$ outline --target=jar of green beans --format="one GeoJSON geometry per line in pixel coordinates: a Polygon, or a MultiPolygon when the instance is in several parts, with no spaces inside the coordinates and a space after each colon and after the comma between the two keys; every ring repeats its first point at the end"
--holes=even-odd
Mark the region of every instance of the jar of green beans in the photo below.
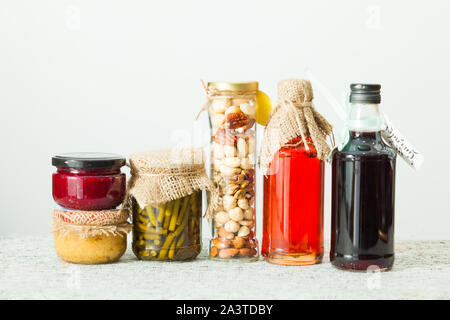
{"type": "Polygon", "coordinates": [[[141,209],[135,200],[133,203],[133,237],[132,248],[135,255],[142,260],[167,261],[183,261],[195,259],[200,252],[202,247],[201,238],[202,202],[202,190],[197,190],[191,194],[178,199],[166,202],[158,206],[149,205],[141,209]]]}

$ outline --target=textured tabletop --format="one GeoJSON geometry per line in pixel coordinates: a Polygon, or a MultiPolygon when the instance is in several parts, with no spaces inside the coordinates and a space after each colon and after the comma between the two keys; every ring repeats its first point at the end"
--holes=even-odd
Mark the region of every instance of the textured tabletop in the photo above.
{"type": "Polygon", "coordinates": [[[271,265],[262,261],[250,263],[232,263],[208,261],[204,252],[196,261],[180,263],[146,262],[136,260],[130,248],[118,263],[106,265],[76,265],[65,263],[59,259],[53,249],[52,236],[36,237],[9,236],[0,238],[0,299],[178,299],[373,299],[450,299],[450,241],[399,241],[396,245],[396,261],[392,271],[380,273],[356,273],[337,270],[331,266],[327,257],[321,265],[292,267],[271,265]]]}

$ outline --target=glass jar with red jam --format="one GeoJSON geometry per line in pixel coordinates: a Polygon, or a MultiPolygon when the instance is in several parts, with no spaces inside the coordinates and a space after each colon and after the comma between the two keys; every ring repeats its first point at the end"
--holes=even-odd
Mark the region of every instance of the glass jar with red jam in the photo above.
{"type": "Polygon", "coordinates": [[[126,159],[122,156],[117,154],[103,153],[66,153],[52,157],[52,165],[57,168],[57,172],[53,173],[52,182],[52,187],[53,197],[57,204],[65,208],[81,210],[100,210],[113,209],[120,205],[124,199],[126,190],[126,175],[121,172],[121,167],[125,165],[126,159]]]}

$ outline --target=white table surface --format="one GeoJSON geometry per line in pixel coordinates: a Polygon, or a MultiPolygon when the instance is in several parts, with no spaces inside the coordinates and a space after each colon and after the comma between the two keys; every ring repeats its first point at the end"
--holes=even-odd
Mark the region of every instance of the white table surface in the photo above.
{"type": "Polygon", "coordinates": [[[338,270],[332,267],[327,256],[322,264],[298,267],[277,266],[261,261],[249,263],[226,263],[207,260],[205,252],[195,261],[180,263],[146,262],[137,260],[129,247],[119,263],[104,265],[77,265],[66,263],[59,259],[54,251],[52,235],[41,237],[7,236],[0,237],[0,299],[224,299],[403,299],[450,299],[450,241],[399,241],[396,245],[396,261],[392,271],[379,273],[357,273],[338,270]]]}

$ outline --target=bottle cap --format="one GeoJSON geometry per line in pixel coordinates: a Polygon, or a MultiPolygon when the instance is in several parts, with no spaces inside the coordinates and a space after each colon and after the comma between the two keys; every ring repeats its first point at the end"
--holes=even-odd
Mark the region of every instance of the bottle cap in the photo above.
{"type": "Polygon", "coordinates": [[[350,85],[351,90],[350,97],[350,103],[374,104],[379,104],[381,101],[381,97],[380,93],[381,85],[379,84],[364,84],[359,83],[350,85]]]}
{"type": "Polygon", "coordinates": [[[126,160],[123,156],[116,154],[107,153],[85,152],[79,152],[77,153],[73,153],[59,154],[52,157],[52,165],[58,167],[70,168],[79,169],[97,169],[106,168],[121,167],[126,164],[126,160]]]}
{"type": "Polygon", "coordinates": [[[258,89],[258,82],[253,81],[251,82],[231,82],[221,81],[218,81],[214,82],[208,82],[207,86],[209,90],[213,88],[220,91],[257,91],[258,89]]]}

